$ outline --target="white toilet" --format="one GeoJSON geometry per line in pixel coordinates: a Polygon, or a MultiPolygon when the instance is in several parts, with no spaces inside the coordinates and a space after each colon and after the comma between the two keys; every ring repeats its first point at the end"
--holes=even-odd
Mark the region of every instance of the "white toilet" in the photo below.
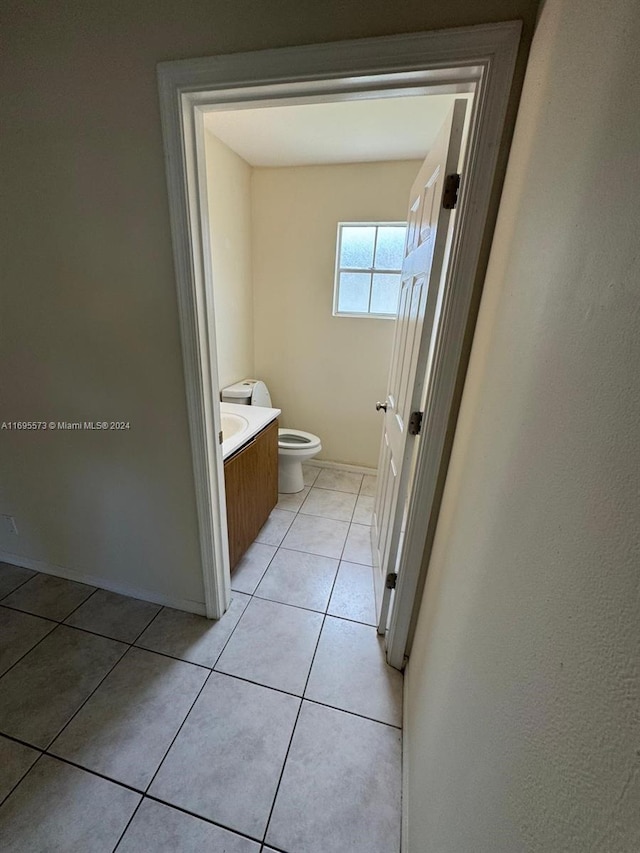
{"type": "MultiPolygon", "coordinates": [[[[293,429],[279,429],[278,445],[279,449],[279,493],[297,493],[304,488],[302,465],[322,450],[320,438],[310,433],[293,429]]],[[[222,389],[221,396],[222,401],[230,403],[262,406],[272,408],[272,402],[269,392],[264,382],[253,379],[247,379],[222,389]]]]}

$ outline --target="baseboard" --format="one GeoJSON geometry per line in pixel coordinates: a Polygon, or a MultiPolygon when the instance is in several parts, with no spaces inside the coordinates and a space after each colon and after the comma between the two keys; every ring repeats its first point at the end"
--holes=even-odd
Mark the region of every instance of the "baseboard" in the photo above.
{"type": "Polygon", "coordinates": [[[409,848],[408,843],[408,785],[409,769],[408,764],[410,752],[408,742],[408,733],[410,729],[408,714],[408,709],[409,705],[408,701],[409,689],[410,667],[408,664],[404,670],[403,693],[403,716],[402,739],[402,770],[401,793],[401,853],[408,853],[409,848]]]}
{"type": "Polygon", "coordinates": [[[363,466],[352,465],[329,461],[313,459],[306,463],[311,466],[341,470],[349,472],[370,475],[374,476],[377,475],[377,469],[363,466]]]}
{"type": "Polygon", "coordinates": [[[5,562],[17,566],[60,577],[69,580],[87,584],[119,594],[184,611],[201,615],[205,615],[205,603],[168,596],[120,583],[115,583],[108,579],[85,572],[0,550],[0,562],[5,562]]]}

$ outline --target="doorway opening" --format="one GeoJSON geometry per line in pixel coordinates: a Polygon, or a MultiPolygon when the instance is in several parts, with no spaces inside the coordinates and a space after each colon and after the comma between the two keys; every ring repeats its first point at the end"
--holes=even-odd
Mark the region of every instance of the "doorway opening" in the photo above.
{"type": "Polygon", "coordinates": [[[389,477],[382,477],[376,500],[379,566],[383,607],[378,631],[387,634],[387,658],[392,665],[401,668],[408,653],[411,619],[426,560],[427,532],[436,511],[436,484],[442,472],[445,435],[451,421],[453,393],[461,367],[460,358],[478,262],[519,35],[519,23],[463,30],[375,39],[163,64],[159,68],[161,102],[197,500],[207,616],[218,619],[228,606],[230,585],[222,456],[218,439],[221,429],[215,319],[216,276],[212,267],[207,202],[205,132],[208,116],[238,115],[322,104],[327,105],[394,103],[437,95],[471,102],[464,158],[459,157],[465,114],[452,115],[446,134],[447,145],[455,124],[459,138],[457,151],[434,167],[426,178],[432,194],[422,192],[419,212],[408,218],[416,240],[416,255],[428,257],[428,270],[403,269],[405,325],[394,357],[403,394],[388,388],[382,457],[385,470],[398,473],[391,488],[389,477]],[[457,202],[443,209],[456,212],[441,215],[445,177],[453,164],[461,177],[457,202]],[[410,421],[415,406],[422,414],[421,430],[410,421]],[[396,452],[383,456],[390,435],[396,452]],[[428,207],[436,217],[424,214],[428,207]]]}

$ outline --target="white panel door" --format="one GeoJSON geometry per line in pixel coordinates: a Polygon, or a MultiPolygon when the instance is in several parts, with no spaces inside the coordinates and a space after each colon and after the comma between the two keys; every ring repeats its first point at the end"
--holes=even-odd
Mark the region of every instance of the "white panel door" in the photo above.
{"type": "Polygon", "coordinates": [[[387,626],[391,595],[384,582],[387,574],[395,571],[415,445],[419,438],[410,433],[411,412],[419,411],[423,390],[428,377],[430,344],[437,331],[438,297],[442,280],[451,210],[443,208],[442,199],[446,175],[457,172],[459,161],[467,102],[461,98],[455,102],[419,172],[411,190],[405,251],[401,277],[401,286],[386,401],[376,406],[385,413],[378,471],[378,483],[373,515],[372,544],[377,573],[378,631],[383,634],[387,626]]]}

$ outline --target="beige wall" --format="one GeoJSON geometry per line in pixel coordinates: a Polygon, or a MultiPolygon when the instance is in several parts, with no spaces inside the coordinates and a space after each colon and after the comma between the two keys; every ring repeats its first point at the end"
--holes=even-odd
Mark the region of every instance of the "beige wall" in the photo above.
{"type": "Polygon", "coordinates": [[[532,31],[536,0],[452,0],[445,4],[419,0],[363,7],[361,0],[282,0],[272,7],[263,0],[186,0],[178,4],[141,0],[129,4],[107,0],[87,0],[80,4],[43,3],[36,0],[9,0],[0,8],[4,97],[0,103],[3,165],[3,196],[0,245],[3,286],[0,296],[0,419],[129,419],[132,429],[120,434],[0,434],[0,511],[16,515],[20,536],[1,535],[0,551],[68,567],[172,597],[203,601],[203,593],[157,89],[156,64],[160,61],[522,18],[525,25],[510,113],[512,117],[532,31]]]}
{"type": "Polygon", "coordinates": [[[205,147],[215,318],[219,387],[223,388],[254,373],[253,311],[253,296],[251,270],[251,166],[211,133],[205,130],[205,147]]]}
{"type": "Polygon", "coordinates": [[[254,283],[256,373],[268,383],[274,403],[283,410],[282,425],[313,432],[321,438],[323,449],[317,458],[376,468],[378,459],[381,422],[373,404],[385,397],[394,325],[390,320],[336,317],[332,315],[337,223],[341,221],[405,221],[410,188],[420,164],[408,162],[254,169],[252,184],[253,205],[252,232],[254,283]]]}
{"type": "Polygon", "coordinates": [[[627,853],[640,849],[639,701],[640,621],[638,617],[639,570],[640,361],[638,224],[640,220],[638,143],[640,139],[638,44],[640,36],[640,8],[635,0],[608,2],[547,0],[533,47],[435,544],[408,674],[407,731],[409,853],[586,853],[627,853]]]}

